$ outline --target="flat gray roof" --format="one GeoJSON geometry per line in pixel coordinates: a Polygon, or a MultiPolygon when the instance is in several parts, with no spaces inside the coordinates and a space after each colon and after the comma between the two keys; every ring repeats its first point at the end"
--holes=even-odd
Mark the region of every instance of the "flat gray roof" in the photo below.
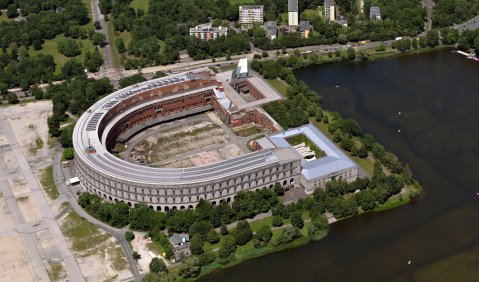
{"type": "MultiPolygon", "coordinates": [[[[183,73],[144,82],[119,90],[103,98],[90,107],[77,121],[73,134],[73,144],[76,155],[92,169],[120,180],[155,185],[187,184],[208,182],[215,179],[220,179],[247,171],[252,171],[276,163],[285,163],[292,155],[282,150],[275,149],[258,151],[205,166],[188,168],[153,168],[130,163],[116,157],[107,151],[104,144],[105,140],[99,140],[98,127],[105,114],[115,105],[123,100],[148,90],[158,88],[162,86],[199,78],[200,72],[211,71],[205,67],[194,71],[198,75],[183,73]],[[94,147],[96,153],[88,154],[86,149],[90,146],[94,147]]],[[[150,100],[141,105],[135,106],[114,118],[105,129],[104,136],[113,123],[119,120],[119,117],[146,104],[156,102],[161,99],[176,97],[180,95],[186,95],[190,92],[183,92],[177,94],[160,97],[154,100],[150,100]]]]}
{"type": "Polygon", "coordinates": [[[313,179],[356,166],[356,164],[351,160],[327,137],[312,124],[308,124],[297,128],[291,129],[284,132],[269,136],[258,140],[260,146],[271,149],[273,146],[277,148],[290,148],[301,158],[302,172],[303,176],[308,180],[313,179]],[[312,142],[326,153],[326,156],[315,160],[309,161],[305,160],[297,151],[293,149],[291,145],[287,142],[286,138],[300,134],[305,134],[312,142]]]}
{"type": "Polygon", "coordinates": [[[288,12],[298,12],[298,0],[288,0],[288,12]]]}

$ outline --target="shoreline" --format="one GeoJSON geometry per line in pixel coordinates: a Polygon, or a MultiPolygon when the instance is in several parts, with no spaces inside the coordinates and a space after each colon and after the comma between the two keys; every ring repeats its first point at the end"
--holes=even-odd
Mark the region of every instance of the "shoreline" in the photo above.
{"type": "MultiPolygon", "coordinates": [[[[328,229],[326,232],[319,234],[308,235],[297,238],[287,244],[274,247],[267,247],[260,249],[256,249],[257,251],[245,256],[236,258],[237,257],[225,264],[220,264],[216,261],[203,267],[198,277],[193,279],[196,280],[203,278],[212,273],[233,267],[245,261],[258,258],[275,252],[279,252],[304,246],[313,241],[319,241],[325,239],[329,232],[328,229]]],[[[413,180],[413,183],[409,185],[405,185],[400,193],[391,197],[384,203],[380,204],[370,211],[360,211],[354,215],[338,219],[330,224],[348,219],[354,217],[371,213],[375,213],[382,212],[408,204],[413,200],[408,196],[414,192],[419,195],[423,188],[417,180],[413,180]]],[[[430,52],[445,48],[452,48],[449,46],[442,45],[432,48],[423,48],[406,52],[400,52],[394,49],[388,50],[380,53],[378,52],[372,54],[381,54],[380,56],[368,57],[368,60],[362,61],[358,60],[350,61],[343,60],[339,61],[324,62],[314,65],[304,66],[298,69],[332,63],[345,62],[350,62],[352,63],[373,61],[380,59],[398,56],[413,55],[430,52]]],[[[317,128],[327,135],[331,139],[331,135],[313,123],[317,128]]],[[[281,79],[281,82],[286,88],[291,87],[287,82],[281,79]]],[[[170,275],[176,273],[175,269],[171,269],[170,275]]],[[[277,87],[273,86],[277,91],[282,92],[277,87]]],[[[363,165],[355,161],[357,165],[363,167],[363,165]]],[[[280,81],[277,77],[276,80],[280,81]]],[[[174,277],[180,277],[175,275],[174,277]]]]}

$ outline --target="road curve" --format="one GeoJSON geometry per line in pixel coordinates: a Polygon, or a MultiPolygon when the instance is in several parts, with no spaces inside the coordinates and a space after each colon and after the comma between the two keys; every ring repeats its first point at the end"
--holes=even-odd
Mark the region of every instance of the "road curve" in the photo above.
{"type": "Polygon", "coordinates": [[[54,180],[60,194],[64,196],[70,204],[72,209],[79,215],[91,223],[107,232],[117,239],[123,249],[135,281],[140,282],[141,280],[141,276],[138,270],[137,263],[133,258],[133,254],[129,244],[125,238],[123,230],[112,227],[100,221],[89,214],[79,205],[75,196],[66,185],[66,180],[61,167],[61,157],[63,149],[57,142],[53,163],[53,170],[54,180]]]}

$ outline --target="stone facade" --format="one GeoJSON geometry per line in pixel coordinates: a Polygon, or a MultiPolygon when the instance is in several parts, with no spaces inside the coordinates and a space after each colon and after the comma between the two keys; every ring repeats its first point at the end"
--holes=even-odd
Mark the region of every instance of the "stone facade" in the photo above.
{"type": "Polygon", "coordinates": [[[214,181],[202,181],[200,178],[196,183],[190,184],[168,185],[164,185],[160,183],[153,185],[148,185],[122,180],[96,170],[90,168],[88,164],[81,161],[81,158],[76,158],[76,169],[81,183],[85,190],[93,194],[95,194],[109,201],[121,201],[126,203],[130,206],[143,202],[155,210],[160,211],[166,211],[170,209],[179,209],[194,208],[201,198],[211,202],[215,205],[222,201],[233,202],[237,192],[244,191],[255,191],[264,187],[272,189],[276,181],[286,187],[298,186],[299,180],[299,176],[301,172],[301,165],[299,160],[283,163],[271,164],[259,170],[254,170],[238,174],[225,178],[219,178],[214,181]]]}

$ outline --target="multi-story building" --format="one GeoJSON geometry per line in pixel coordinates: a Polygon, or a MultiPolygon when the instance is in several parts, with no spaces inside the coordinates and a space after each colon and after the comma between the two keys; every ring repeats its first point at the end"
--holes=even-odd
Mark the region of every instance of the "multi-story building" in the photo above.
{"type": "Polygon", "coordinates": [[[271,40],[275,39],[278,35],[278,29],[277,22],[275,21],[268,21],[267,23],[266,21],[266,26],[265,26],[267,34],[267,37],[271,39],[271,40]]]}
{"type": "Polygon", "coordinates": [[[299,29],[302,38],[309,38],[312,28],[312,26],[309,21],[300,21],[299,25],[299,29]]]}
{"type": "Polygon", "coordinates": [[[243,28],[246,27],[251,27],[254,23],[258,23],[263,24],[264,20],[263,21],[264,18],[263,5],[241,5],[243,6],[239,6],[239,22],[242,26],[243,28]]]}
{"type": "Polygon", "coordinates": [[[290,27],[298,27],[299,17],[298,10],[299,12],[298,4],[298,0],[288,0],[288,23],[290,27]]]}
{"type": "Polygon", "coordinates": [[[370,19],[381,20],[381,15],[380,8],[377,6],[371,6],[370,9],[370,19]]]}
{"type": "Polygon", "coordinates": [[[204,25],[199,25],[194,28],[190,28],[190,36],[194,36],[199,39],[209,41],[209,40],[213,40],[220,36],[227,36],[227,32],[229,28],[220,26],[218,27],[212,27],[211,24],[202,24],[204,25]]]}
{"type": "Polygon", "coordinates": [[[358,169],[356,164],[350,159],[332,142],[312,124],[308,124],[300,127],[289,130],[256,140],[256,149],[262,149],[289,148],[296,153],[301,160],[301,168],[300,185],[304,188],[306,193],[311,193],[318,187],[324,188],[326,183],[335,179],[341,179],[347,182],[351,182],[357,179],[358,175],[358,169]],[[303,135],[308,139],[318,148],[323,151],[323,156],[316,158],[315,154],[312,149],[304,143],[292,146],[287,139],[298,135],[303,135]]]}
{"type": "Polygon", "coordinates": [[[335,5],[335,1],[333,0],[324,0],[325,14],[325,20],[329,22],[330,21],[335,21],[336,17],[335,5]]]}

